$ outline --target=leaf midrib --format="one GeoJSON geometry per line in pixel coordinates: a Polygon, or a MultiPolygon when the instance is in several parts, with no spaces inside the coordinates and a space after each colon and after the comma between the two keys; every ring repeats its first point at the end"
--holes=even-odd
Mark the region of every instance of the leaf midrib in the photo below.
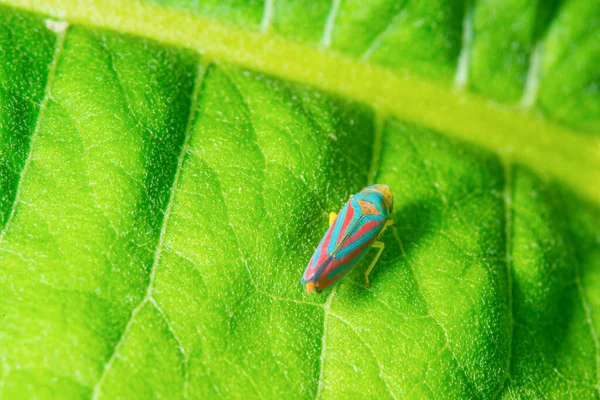
{"type": "Polygon", "coordinates": [[[596,203],[600,204],[600,162],[600,140],[593,133],[576,131],[537,115],[534,110],[497,104],[477,95],[458,90],[351,58],[321,47],[291,41],[271,33],[251,32],[210,19],[157,5],[123,3],[116,0],[89,0],[85,2],[74,0],[46,0],[41,4],[34,0],[0,0],[1,3],[39,12],[74,23],[119,31],[198,51],[208,59],[232,63],[289,80],[300,82],[371,105],[386,116],[392,116],[421,125],[502,154],[507,154],[518,163],[527,165],[543,176],[556,177],[596,203]]]}

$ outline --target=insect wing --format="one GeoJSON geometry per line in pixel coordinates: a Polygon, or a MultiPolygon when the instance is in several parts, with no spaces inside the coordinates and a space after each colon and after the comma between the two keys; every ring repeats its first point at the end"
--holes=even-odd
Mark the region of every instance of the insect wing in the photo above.
{"type": "Polygon", "coordinates": [[[354,217],[354,209],[350,205],[351,199],[344,206],[334,221],[329,227],[311,258],[305,271],[301,282],[304,284],[311,280],[317,281],[321,272],[333,259],[332,255],[336,248],[344,237],[346,232],[354,217]]]}
{"type": "Polygon", "coordinates": [[[327,255],[323,263],[319,264],[312,280],[316,280],[316,286],[318,290],[324,289],[329,287],[338,281],[354,266],[359,262],[368,251],[379,234],[387,219],[385,215],[379,213],[365,212],[371,209],[372,204],[361,204],[361,200],[353,196],[345,206],[333,225],[334,229],[328,242],[327,255]]]}
{"type": "Polygon", "coordinates": [[[385,218],[368,215],[361,218],[344,241],[340,247],[336,249],[332,260],[324,266],[320,274],[316,285],[320,290],[329,287],[338,281],[356,265],[366,254],[369,251],[385,223],[385,218]]]}

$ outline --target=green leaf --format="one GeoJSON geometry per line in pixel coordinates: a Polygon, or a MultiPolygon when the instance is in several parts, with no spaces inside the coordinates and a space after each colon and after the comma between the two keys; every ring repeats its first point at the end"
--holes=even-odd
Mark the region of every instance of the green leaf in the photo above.
{"type": "Polygon", "coordinates": [[[552,1],[533,5],[523,1],[503,0],[503,6],[479,1],[466,6],[462,0],[412,2],[384,0],[366,2],[334,1],[325,17],[321,2],[293,0],[259,2],[255,0],[243,1],[138,0],[130,2],[115,0],[43,0],[0,0],[5,3],[49,13],[56,18],[142,36],[198,51],[208,58],[228,62],[315,87],[375,106],[381,113],[398,117],[508,156],[531,167],[537,174],[558,178],[595,202],[600,202],[598,137],[600,108],[597,61],[600,51],[598,23],[600,8],[597,2],[586,0],[570,1],[559,7],[552,1]],[[315,43],[315,33],[323,27],[322,39],[315,43]],[[517,14],[520,19],[510,24],[503,22],[517,14]],[[518,101],[516,95],[523,80],[522,93],[518,101]]]}
{"type": "Polygon", "coordinates": [[[600,8],[587,0],[545,5],[509,0],[501,8],[494,2],[401,2],[207,1],[143,1],[124,3],[108,0],[31,2],[20,0],[7,3],[49,14],[43,16],[7,6],[0,7],[0,301],[0,396],[4,398],[356,398],[532,398],[600,398],[600,209],[598,136],[600,119],[597,61],[600,8]],[[298,281],[327,224],[327,215],[370,181],[388,183],[395,194],[394,225],[381,238],[386,247],[371,277],[371,288],[364,287],[365,261],[332,290],[320,296],[306,294],[298,281]]]}

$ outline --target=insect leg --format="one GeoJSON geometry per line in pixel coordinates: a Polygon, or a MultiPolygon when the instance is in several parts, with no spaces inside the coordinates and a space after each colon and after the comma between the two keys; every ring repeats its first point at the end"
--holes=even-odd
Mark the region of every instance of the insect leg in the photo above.
{"type": "Polygon", "coordinates": [[[329,225],[333,224],[333,223],[335,220],[337,216],[338,215],[334,212],[330,212],[329,217],[329,225]]]}
{"type": "Polygon", "coordinates": [[[388,220],[384,225],[380,233],[379,232],[379,236],[381,236],[389,226],[393,226],[395,223],[396,222],[392,220],[388,220]]]}
{"type": "Polygon", "coordinates": [[[372,270],[377,262],[380,256],[384,249],[385,245],[384,243],[379,241],[375,241],[372,246],[374,248],[379,248],[378,252],[369,266],[366,272],[365,273],[365,283],[366,287],[369,287],[370,283],[369,282],[369,275],[372,270]]]}

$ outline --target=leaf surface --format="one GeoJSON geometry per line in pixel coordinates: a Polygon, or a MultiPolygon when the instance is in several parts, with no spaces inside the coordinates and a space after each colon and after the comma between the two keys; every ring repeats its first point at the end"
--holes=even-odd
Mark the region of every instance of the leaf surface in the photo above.
{"type": "MultiPolygon", "coordinates": [[[[575,16],[599,14],[591,2],[568,2],[548,8],[512,0],[495,17],[491,1],[470,5],[459,2],[266,2],[137,2],[113,7],[113,21],[74,4],[65,16],[72,25],[3,5],[1,30],[0,194],[0,316],[0,395],[5,398],[211,398],[358,398],[479,398],[600,397],[600,212],[596,185],[598,104],[596,58],[597,17],[585,25],[575,16]],[[371,276],[372,287],[364,287],[364,271],[373,253],[332,290],[320,296],[306,295],[298,280],[327,225],[327,213],[338,210],[349,196],[370,182],[388,183],[395,195],[394,225],[381,237],[386,249],[371,276]],[[490,105],[484,100],[530,102],[544,117],[490,105]],[[153,21],[164,30],[146,31],[142,15],[163,16],[153,21]],[[496,26],[518,14],[523,22],[500,32],[496,26]],[[407,113],[390,100],[393,93],[401,104],[416,98],[417,104],[407,113]],[[200,25],[223,36],[191,36],[200,25]],[[532,59],[539,65],[538,81],[530,81],[532,59]],[[247,47],[228,54],[236,40],[247,47]],[[359,94],[366,87],[381,89],[381,93],[359,94]],[[305,61],[299,61],[298,49],[307,49],[305,61]],[[435,110],[422,107],[435,97],[435,110]],[[267,45],[274,50],[258,61],[267,45]],[[523,144],[509,153],[503,146],[523,144]],[[454,84],[469,92],[453,93],[454,84]],[[556,160],[567,160],[561,173],[556,160]],[[274,63],[291,53],[288,63],[274,63]],[[387,92],[382,77],[392,79],[387,92]],[[490,53],[506,62],[493,62],[490,53]]],[[[57,16],[71,2],[57,2],[28,7],[57,16]]],[[[108,0],[87,3],[108,11],[108,0]]]]}

